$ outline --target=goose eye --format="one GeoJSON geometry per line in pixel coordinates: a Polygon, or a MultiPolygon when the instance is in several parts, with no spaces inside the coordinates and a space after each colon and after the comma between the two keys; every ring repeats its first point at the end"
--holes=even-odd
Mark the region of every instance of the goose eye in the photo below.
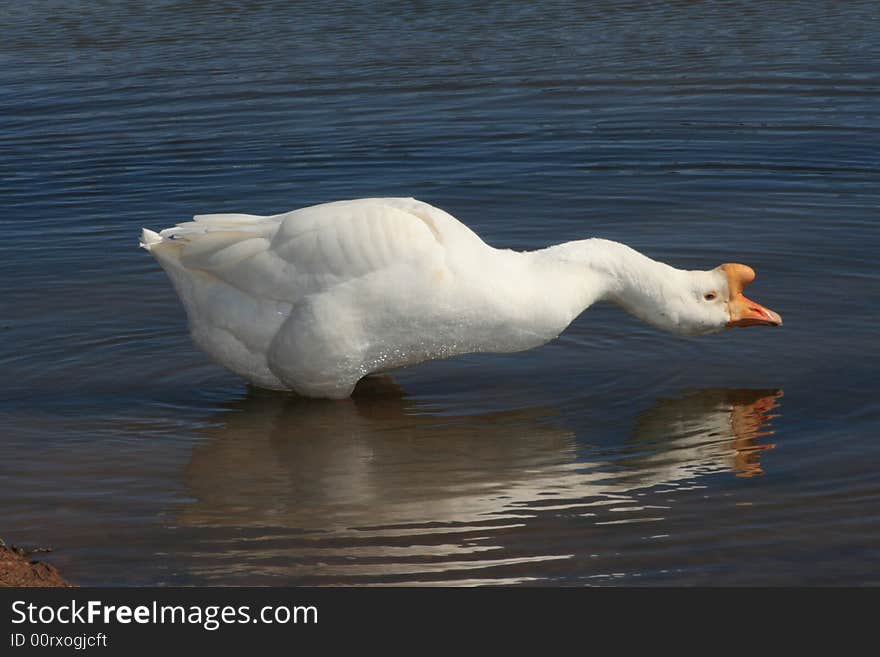
{"type": "Polygon", "coordinates": [[[709,292],[705,294],[704,295],[704,299],[708,301],[713,301],[716,297],[716,293],[714,292],[709,292]]]}

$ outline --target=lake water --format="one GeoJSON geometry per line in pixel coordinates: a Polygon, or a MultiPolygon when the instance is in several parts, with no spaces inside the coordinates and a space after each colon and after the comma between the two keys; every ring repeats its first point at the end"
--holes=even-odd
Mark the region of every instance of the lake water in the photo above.
{"type": "Polygon", "coordinates": [[[0,268],[0,536],[14,543],[54,547],[48,558],[73,582],[96,585],[491,584],[588,585],[880,584],[880,387],[877,374],[880,231],[880,9],[876,3],[502,3],[464,8],[454,3],[309,4],[194,2],[67,2],[6,3],[0,33],[0,199],[3,205],[0,268]],[[680,268],[710,268],[727,261],[747,262],[759,272],[749,296],[782,314],[786,325],[687,340],[661,334],[610,306],[587,310],[556,342],[524,354],[470,356],[422,365],[361,386],[354,400],[321,403],[254,389],[210,361],[190,343],[183,312],[162,269],[136,245],[140,227],[164,228],[198,213],[231,211],[270,214],[325,201],[366,196],[414,196],[448,210],[496,246],[524,249],[593,236],[619,240],[680,268]]]}

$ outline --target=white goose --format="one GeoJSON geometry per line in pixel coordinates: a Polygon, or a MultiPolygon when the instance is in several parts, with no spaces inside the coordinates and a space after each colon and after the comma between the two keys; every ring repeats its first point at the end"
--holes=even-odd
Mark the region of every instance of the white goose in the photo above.
{"type": "Polygon", "coordinates": [[[600,239],[570,242],[529,253],[494,249],[450,214],[413,198],[358,199],[322,204],[268,217],[237,214],[203,215],[158,233],[143,229],[140,245],[153,254],[168,274],[186,310],[194,342],[221,364],[260,387],[291,390],[308,397],[345,398],[364,375],[471,352],[515,352],[539,346],[557,337],[583,311],[597,301],[609,300],[653,326],[683,335],[708,334],[732,326],[781,325],[780,315],[745,298],[741,290],[755,278],[751,267],[728,263],[709,271],[683,271],[651,259],[622,244],[600,239]]]}

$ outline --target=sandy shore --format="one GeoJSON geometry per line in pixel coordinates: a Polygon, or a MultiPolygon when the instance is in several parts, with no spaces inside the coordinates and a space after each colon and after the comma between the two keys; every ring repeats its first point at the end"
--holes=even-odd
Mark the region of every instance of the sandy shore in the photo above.
{"type": "Polygon", "coordinates": [[[69,587],[74,586],[62,577],[53,565],[43,562],[30,559],[27,550],[14,546],[8,546],[0,539],[0,587],[69,587]]]}

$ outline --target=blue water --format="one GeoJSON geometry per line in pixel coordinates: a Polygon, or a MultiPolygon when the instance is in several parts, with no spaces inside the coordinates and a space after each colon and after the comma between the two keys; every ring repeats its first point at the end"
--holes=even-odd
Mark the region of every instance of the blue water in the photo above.
{"type": "Polygon", "coordinates": [[[880,10],[875,3],[574,3],[352,3],[318,4],[189,2],[67,2],[7,3],[0,26],[0,484],[3,494],[0,535],[9,542],[55,548],[47,558],[79,584],[664,584],[880,584],[880,444],[876,346],[880,286],[875,261],[880,245],[880,10]],[[728,260],[749,263],[759,274],[748,295],[782,314],[786,325],[686,340],[659,333],[612,307],[590,308],[559,340],[526,354],[470,356],[422,365],[362,387],[354,400],[328,404],[258,391],[209,361],[188,339],[183,312],[161,268],[136,245],[141,226],[159,229],[204,212],[276,213],[318,202],[367,196],[414,196],[448,210],[496,246],[523,249],[593,236],[619,240],[680,268],[710,268],[728,260]]]}

